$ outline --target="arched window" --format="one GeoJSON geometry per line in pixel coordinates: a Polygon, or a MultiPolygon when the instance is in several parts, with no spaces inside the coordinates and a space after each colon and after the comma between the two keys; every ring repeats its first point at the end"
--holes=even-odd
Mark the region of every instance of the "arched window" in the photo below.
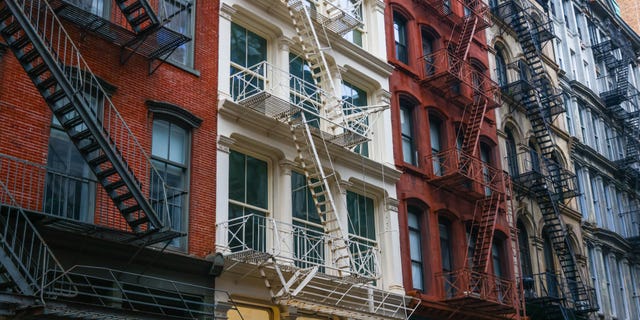
{"type": "Polygon", "coordinates": [[[400,116],[401,134],[402,146],[403,162],[416,166],[418,165],[417,156],[414,127],[414,118],[413,113],[415,104],[411,101],[405,98],[400,98],[400,116]]]}
{"type": "Polygon", "coordinates": [[[519,220],[517,223],[518,237],[519,248],[521,265],[522,274],[523,278],[526,277],[531,277],[533,274],[532,268],[531,259],[529,248],[529,236],[527,231],[523,223],[519,220]]]}
{"type": "Polygon", "coordinates": [[[512,130],[508,128],[506,131],[506,145],[507,159],[509,174],[514,177],[518,175],[519,173],[516,142],[512,130]]]}
{"type": "Polygon", "coordinates": [[[407,26],[407,20],[404,16],[397,12],[393,12],[393,25],[394,31],[395,49],[396,59],[406,64],[410,63],[409,62],[409,56],[407,26]]]}
{"type": "Polygon", "coordinates": [[[435,175],[441,175],[445,174],[443,165],[444,157],[440,154],[443,150],[443,124],[441,120],[434,114],[429,114],[429,126],[430,140],[432,159],[433,171],[435,175]]]}
{"type": "Polygon", "coordinates": [[[506,61],[504,57],[503,51],[500,47],[496,51],[495,57],[496,67],[497,81],[499,86],[502,87],[506,85],[507,85],[508,81],[507,76],[507,70],[506,61]]]}
{"type": "Polygon", "coordinates": [[[423,246],[422,243],[425,235],[423,231],[427,229],[423,226],[424,216],[423,212],[419,207],[413,206],[408,206],[407,208],[408,230],[410,251],[412,284],[413,288],[419,290],[424,291],[425,287],[423,246]]]}
{"type": "Polygon", "coordinates": [[[421,28],[422,48],[422,52],[424,64],[424,68],[425,76],[430,76],[434,74],[436,70],[435,61],[433,54],[436,49],[436,43],[438,36],[426,28],[421,28]]]}

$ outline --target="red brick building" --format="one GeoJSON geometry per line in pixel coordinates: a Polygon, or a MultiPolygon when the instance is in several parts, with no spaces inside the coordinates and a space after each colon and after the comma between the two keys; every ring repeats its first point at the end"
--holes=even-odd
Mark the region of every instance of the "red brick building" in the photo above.
{"type": "Polygon", "coordinates": [[[2,213],[2,287],[7,289],[0,301],[4,314],[69,316],[82,314],[86,317],[138,318],[143,312],[147,317],[162,319],[171,316],[193,318],[194,314],[209,315],[214,312],[214,269],[206,256],[214,252],[215,208],[217,63],[217,49],[218,1],[136,0],[108,0],[88,1],[66,0],[1,0],[0,5],[0,120],[0,202],[2,213]]]}
{"type": "Polygon", "coordinates": [[[422,304],[417,313],[417,319],[485,319],[520,317],[520,293],[516,281],[518,267],[514,257],[517,249],[510,195],[510,181],[501,169],[493,108],[498,107],[500,102],[496,87],[489,77],[487,50],[484,30],[490,23],[487,6],[481,1],[400,1],[388,1],[386,13],[388,38],[387,49],[389,61],[396,69],[391,77],[393,132],[396,166],[403,171],[398,187],[401,239],[403,262],[404,286],[413,295],[422,299],[422,304]]]}

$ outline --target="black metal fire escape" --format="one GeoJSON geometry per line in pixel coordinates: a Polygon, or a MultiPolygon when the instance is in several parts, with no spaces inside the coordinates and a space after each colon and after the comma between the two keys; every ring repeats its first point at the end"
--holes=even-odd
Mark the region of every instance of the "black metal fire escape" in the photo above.
{"type": "Polygon", "coordinates": [[[542,45],[553,38],[552,24],[539,20],[544,14],[533,15],[532,11],[536,8],[523,7],[515,1],[507,1],[494,9],[495,16],[502,21],[503,25],[514,30],[522,47],[527,69],[531,86],[521,87],[522,103],[533,130],[536,142],[540,150],[539,170],[547,174],[527,174],[514,178],[521,185],[525,185],[537,202],[543,216],[544,224],[548,231],[550,241],[560,264],[565,280],[554,283],[558,290],[569,293],[561,299],[548,295],[548,290],[542,290],[538,293],[527,296],[527,312],[530,317],[545,319],[585,319],[589,313],[598,309],[593,289],[588,288],[578,267],[575,254],[569,240],[567,230],[561,216],[560,207],[568,197],[575,196],[575,192],[567,192],[567,178],[571,176],[566,174],[559,164],[553,160],[556,145],[551,134],[549,113],[558,103],[555,92],[545,77],[544,64],[542,58],[542,45]]]}

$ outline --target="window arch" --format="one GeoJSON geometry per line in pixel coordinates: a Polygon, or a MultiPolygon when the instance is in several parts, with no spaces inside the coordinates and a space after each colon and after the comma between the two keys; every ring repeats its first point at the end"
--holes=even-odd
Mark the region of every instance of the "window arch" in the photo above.
{"type": "Polygon", "coordinates": [[[497,46],[495,56],[496,68],[497,82],[500,87],[502,87],[508,84],[507,71],[507,65],[505,57],[503,48],[497,46]]]}
{"type": "Polygon", "coordinates": [[[406,64],[409,64],[409,56],[408,33],[408,19],[403,15],[397,11],[393,11],[393,27],[395,47],[395,56],[397,60],[406,64]]]}

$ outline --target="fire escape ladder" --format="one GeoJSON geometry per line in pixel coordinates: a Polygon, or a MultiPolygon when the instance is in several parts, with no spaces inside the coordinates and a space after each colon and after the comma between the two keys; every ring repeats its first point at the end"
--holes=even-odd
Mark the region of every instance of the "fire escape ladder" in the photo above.
{"type": "Polygon", "coordinates": [[[159,26],[160,25],[160,21],[151,6],[147,0],[115,0],[117,5],[136,34],[142,34],[159,26]]]}
{"type": "Polygon", "coordinates": [[[132,231],[142,237],[158,231],[164,227],[158,214],[168,214],[167,197],[164,180],[153,166],[149,158],[104,91],[95,75],[91,71],[46,0],[0,0],[0,33],[51,109],[56,117],[118,209],[132,231]],[[104,99],[104,108],[101,112],[91,106],[91,97],[104,99]],[[145,178],[139,180],[133,172],[137,174],[145,178]]]}
{"type": "Polygon", "coordinates": [[[467,155],[475,155],[477,150],[480,135],[480,131],[487,108],[488,102],[484,97],[476,96],[472,104],[468,105],[463,116],[464,122],[466,126],[464,134],[462,149],[467,155]]]}
{"type": "Polygon", "coordinates": [[[489,273],[489,263],[491,255],[491,250],[495,228],[496,220],[500,208],[500,204],[503,199],[504,195],[498,192],[492,192],[489,196],[476,202],[476,206],[474,210],[474,219],[472,229],[477,232],[475,246],[473,254],[473,271],[485,274],[489,273]]]}
{"type": "Polygon", "coordinates": [[[459,58],[461,62],[462,61],[466,61],[471,43],[477,27],[479,18],[473,13],[469,13],[469,14],[465,16],[461,26],[460,27],[460,32],[455,52],[455,56],[459,58]]]}
{"type": "Polygon", "coordinates": [[[0,181],[0,198],[3,204],[0,208],[0,275],[4,281],[0,283],[3,289],[19,295],[42,298],[47,295],[54,294],[61,296],[74,296],[78,288],[65,277],[65,284],[55,280],[66,272],[35,227],[18,204],[4,182],[0,181]]]}
{"type": "MultiPolygon", "coordinates": [[[[340,124],[344,122],[344,116],[340,101],[337,97],[334,82],[334,78],[326,57],[325,52],[329,47],[323,49],[318,32],[314,26],[313,22],[309,9],[303,0],[281,0],[287,2],[290,15],[300,40],[306,61],[309,62],[311,71],[316,85],[320,86],[328,92],[328,97],[325,97],[323,103],[324,108],[323,112],[330,122],[340,124]]],[[[336,129],[334,125],[332,129],[336,129]]]]}
{"type": "MultiPolygon", "coordinates": [[[[328,175],[326,174],[312,135],[310,126],[307,120],[304,112],[299,112],[299,118],[292,118],[289,123],[294,142],[298,155],[298,161],[303,169],[310,192],[315,206],[324,228],[325,233],[331,236],[334,240],[329,245],[333,262],[336,268],[342,273],[341,276],[349,275],[351,268],[351,256],[346,237],[346,230],[338,218],[336,206],[329,185],[329,179],[333,174],[328,175]]],[[[335,170],[331,167],[332,172],[335,170]]]]}

